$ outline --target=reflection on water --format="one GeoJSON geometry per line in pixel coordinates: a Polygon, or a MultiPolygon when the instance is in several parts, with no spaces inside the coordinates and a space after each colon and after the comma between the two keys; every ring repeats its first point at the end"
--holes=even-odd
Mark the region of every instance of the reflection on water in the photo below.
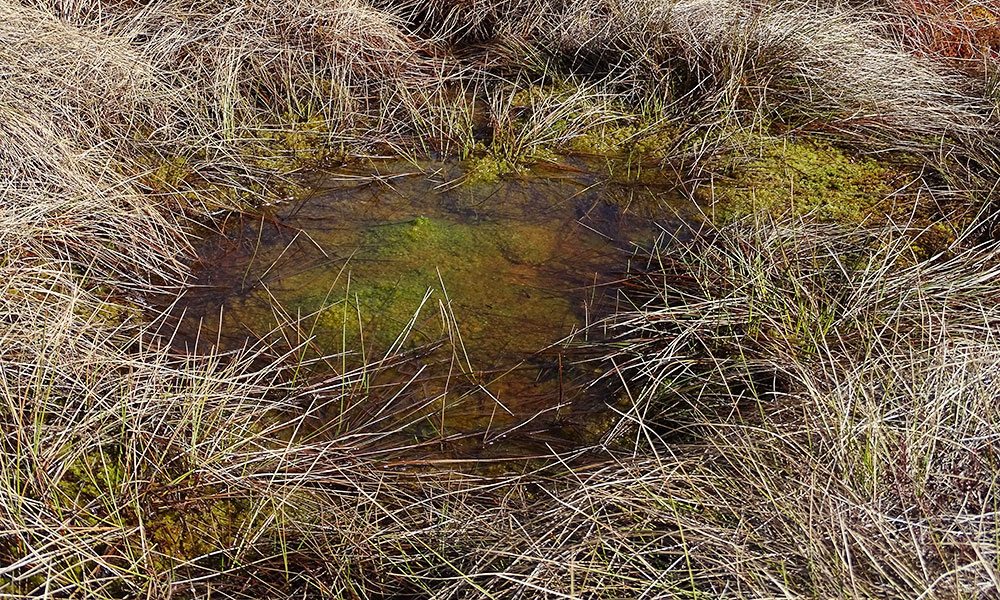
{"type": "MultiPolygon", "coordinates": [[[[460,452],[498,452],[490,442],[517,436],[522,451],[526,442],[555,444],[589,436],[587,415],[605,402],[599,391],[584,389],[585,373],[564,346],[593,334],[582,330],[613,307],[616,281],[627,268],[631,250],[656,234],[648,215],[683,206],[667,186],[609,184],[579,168],[549,168],[493,184],[461,185],[461,168],[453,164],[414,164],[397,161],[372,163],[315,174],[305,184],[310,191],[262,216],[231,218],[221,234],[207,235],[200,247],[194,285],[172,309],[180,324],[176,345],[191,351],[196,340],[210,340],[228,350],[256,342],[269,344],[278,353],[299,347],[302,358],[328,357],[312,366],[315,372],[341,373],[382,358],[389,350],[418,353],[420,358],[395,363],[380,374],[394,403],[406,396],[408,409],[395,413],[400,436],[415,443],[476,433],[460,452]]],[[[346,412],[343,403],[323,412],[320,426],[336,432],[376,415],[375,405],[346,412]]]]}

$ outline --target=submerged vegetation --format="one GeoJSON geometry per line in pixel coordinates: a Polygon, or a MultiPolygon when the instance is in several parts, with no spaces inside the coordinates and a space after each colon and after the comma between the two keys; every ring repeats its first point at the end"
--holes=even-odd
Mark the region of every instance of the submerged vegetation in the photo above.
{"type": "MultiPolygon", "coordinates": [[[[164,0],[150,3],[0,0],[0,597],[663,598],[992,598],[1000,591],[1000,342],[1000,249],[998,245],[1000,10],[976,0],[470,0],[164,0]],[[472,176],[448,184],[481,186],[539,164],[569,170],[580,155],[600,161],[609,182],[639,182],[666,174],[702,209],[702,221],[645,249],[622,278],[616,312],[593,325],[580,354],[615,414],[594,443],[565,452],[488,463],[449,453],[444,429],[419,444],[398,445],[393,433],[445,410],[447,402],[398,367],[421,358],[400,342],[369,364],[313,369],[300,336],[284,350],[254,345],[235,352],[182,353],[171,344],[172,322],[148,309],[149,297],[176,296],[190,280],[192,223],[212,227],[295,194],[295,170],[380,156],[463,160],[472,176]]],[[[466,227],[423,216],[365,234],[381,250],[436,262],[435,252],[466,253],[468,244],[518,265],[546,260],[536,236],[491,235],[485,245],[466,227]]],[[[456,381],[469,374],[459,337],[452,335],[456,381]]],[[[408,291],[423,298],[425,282],[409,281],[408,291]]]]}

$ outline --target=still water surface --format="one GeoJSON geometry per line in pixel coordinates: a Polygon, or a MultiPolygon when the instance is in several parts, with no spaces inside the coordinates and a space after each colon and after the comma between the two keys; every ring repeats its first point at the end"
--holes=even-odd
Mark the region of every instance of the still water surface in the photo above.
{"type": "MultiPolygon", "coordinates": [[[[629,268],[635,249],[649,245],[671,215],[683,221],[688,208],[667,182],[616,184],[584,165],[549,167],[493,183],[465,184],[460,164],[374,161],[311,174],[303,183],[305,192],[256,216],[231,217],[218,233],[204,235],[194,270],[196,282],[171,309],[179,327],[176,344],[186,351],[218,344],[223,350],[267,343],[276,355],[294,348],[315,376],[342,374],[400,353],[410,357],[380,371],[387,399],[408,408],[382,424],[394,430],[394,443],[425,444],[447,440],[464,455],[535,451],[595,437],[609,390],[587,385],[594,377],[594,364],[581,363],[580,345],[601,335],[587,326],[612,311],[619,300],[616,285],[629,268]]],[[[328,430],[340,433],[349,425],[342,402],[322,413],[328,430]]],[[[355,411],[354,422],[387,412],[383,407],[355,411]]]]}

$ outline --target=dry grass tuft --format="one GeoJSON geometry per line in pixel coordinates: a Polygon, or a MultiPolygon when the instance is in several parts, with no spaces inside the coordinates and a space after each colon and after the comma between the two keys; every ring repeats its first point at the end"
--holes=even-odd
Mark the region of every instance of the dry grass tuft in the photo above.
{"type": "Polygon", "coordinates": [[[796,224],[742,222],[654,257],[648,277],[650,295],[613,321],[628,346],[612,360],[626,381],[645,381],[631,392],[632,405],[613,437],[629,433],[636,444],[674,455],[686,447],[665,443],[680,436],[703,459],[698,472],[710,474],[691,501],[720,520],[704,528],[688,525],[688,539],[703,538],[685,559],[699,565],[703,550],[718,549],[707,557],[720,577],[711,588],[717,593],[738,584],[736,595],[854,597],[987,597],[998,589],[996,496],[1000,482],[1000,468],[995,451],[999,416],[992,387],[1000,373],[1000,349],[996,336],[1000,253],[994,243],[915,263],[905,238],[796,224]],[[741,556],[741,562],[726,564],[725,556],[741,556]],[[725,539],[741,549],[725,549],[725,539]]]}
{"type": "Polygon", "coordinates": [[[601,73],[617,87],[637,87],[642,95],[654,93],[696,112],[715,112],[753,122],[756,118],[790,120],[794,123],[830,124],[837,129],[867,135],[877,131],[889,137],[935,136],[984,131],[984,105],[970,89],[975,82],[933,61],[913,55],[893,37],[891,26],[903,18],[897,14],[841,5],[833,8],[806,1],[762,2],[747,0],[693,0],[635,1],[599,0],[580,2],[538,1],[457,3],[444,0],[433,2],[414,2],[401,9],[410,22],[451,39],[478,38],[520,49],[529,48],[567,63],[577,70],[601,73]]]}

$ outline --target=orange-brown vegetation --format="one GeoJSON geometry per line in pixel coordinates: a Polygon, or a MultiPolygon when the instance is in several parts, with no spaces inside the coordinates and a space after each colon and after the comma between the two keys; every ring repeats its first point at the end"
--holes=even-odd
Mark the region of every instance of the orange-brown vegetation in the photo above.
{"type": "Polygon", "coordinates": [[[910,19],[903,32],[907,42],[927,53],[964,61],[987,58],[1000,59],[1000,4],[993,2],[984,2],[964,0],[896,0],[897,8],[910,19]]]}

